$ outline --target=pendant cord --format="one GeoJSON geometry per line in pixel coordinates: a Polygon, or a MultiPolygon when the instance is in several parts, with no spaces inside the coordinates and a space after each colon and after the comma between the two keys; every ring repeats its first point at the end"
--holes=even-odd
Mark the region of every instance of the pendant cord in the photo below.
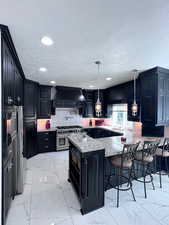
{"type": "MultiPolygon", "coordinates": [[[[99,76],[100,72],[99,68],[100,70],[100,63],[98,63],[98,78],[99,76]]],[[[99,89],[98,87],[98,98],[100,101],[100,96],[99,89]]]]}
{"type": "Polygon", "coordinates": [[[135,81],[136,77],[135,79],[135,73],[137,72],[134,72],[134,105],[136,102],[136,79],[135,81]]]}

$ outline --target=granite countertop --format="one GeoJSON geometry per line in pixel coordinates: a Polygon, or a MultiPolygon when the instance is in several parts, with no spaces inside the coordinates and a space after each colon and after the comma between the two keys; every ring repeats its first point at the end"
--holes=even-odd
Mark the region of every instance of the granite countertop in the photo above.
{"type": "Polygon", "coordinates": [[[41,129],[37,130],[38,134],[40,132],[47,132],[56,131],[58,129],[56,128],[51,128],[49,129],[41,129]]]}
{"type": "MultiPolygon", "coordinates": [[[[143,137],[138,135],[133,132],[128,132],[128,134],[124,135],[128,138],[127,139],[126,143],[122,143],[121,140],[121,136],[119,136],[100,138],[94,139],[86,135],[86,136],[84,139],[81,134],[73,134],[69,136],[69,140],[83,153],[85,152],[89,152],[98,150],[105,149],[105,157],[109,157],[117,155],[122,153],[124,144],[129,144],[136,143],[140,141],[141,141],[140,145],[138,149],[139,150],[141,150],[143,145],[144,140],[156,140],[160,138],[154,137],[143,137]]],[[[161,138],[161,146],[163,142],[163,138],[161,138]]]]}
{"type": "Polygon", "coordinates": [[[87,135],[86,134],[84,138],[82,134],[83,133],[76,133],[69,135],[68,138],[70,142],[76,146],[79,150],[79,151],[83,153],[95,151],[99,150],[103,150],[104,148],[104,147],[100,141],[96,141],[98,140],[92,138],[87,135]]]}

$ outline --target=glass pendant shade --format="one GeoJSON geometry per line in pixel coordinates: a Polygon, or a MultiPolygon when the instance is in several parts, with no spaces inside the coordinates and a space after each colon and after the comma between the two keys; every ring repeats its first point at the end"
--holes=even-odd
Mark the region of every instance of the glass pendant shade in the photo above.
{"type": "Polygon", "coordinates": [[[82,92],[82,90],[80,90],[80,94],[79,99],[81,101],[85,101],[85,98],[82,92]]]}
{"type": "Polygon", "coordinates": [[[96,104],[95,105],[96,116],[98,117],[102,116],[101,115],[102,108],[101,103],[98,97],[96,104]]]}
{"type": "Polygon", "coordinates": [[[132,115],[135,116],[137,115],[138,111],[138,105],[135,103],[133,103],[132,106],[132,115]]]}

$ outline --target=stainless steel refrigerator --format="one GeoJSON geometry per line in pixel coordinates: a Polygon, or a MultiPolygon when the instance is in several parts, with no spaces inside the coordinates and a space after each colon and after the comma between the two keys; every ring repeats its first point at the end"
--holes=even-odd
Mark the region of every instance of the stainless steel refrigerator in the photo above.
{"type": "Polygon", "coordinates": [[[18,153],[17,160],[17,194],[21,194],[23,191],[25,182],[26,174],[26,158],[23,157],[23,108],[22,106],[18,106],[17,109],[17,155],[18,153]]]}

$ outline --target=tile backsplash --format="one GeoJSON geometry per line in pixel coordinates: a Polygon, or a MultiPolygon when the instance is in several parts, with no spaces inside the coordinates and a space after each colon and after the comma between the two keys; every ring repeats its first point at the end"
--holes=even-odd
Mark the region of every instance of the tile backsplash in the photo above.
{"type": "Polygon", "coordinates": [[[51,127],[63,126],[67,126],[76,125],[82,126],[83,122],[82,116],[79,115],[79,113],[78,109],[74,108],[56,108],[55,111],[55,115],[51,116],[51,127]]]}

